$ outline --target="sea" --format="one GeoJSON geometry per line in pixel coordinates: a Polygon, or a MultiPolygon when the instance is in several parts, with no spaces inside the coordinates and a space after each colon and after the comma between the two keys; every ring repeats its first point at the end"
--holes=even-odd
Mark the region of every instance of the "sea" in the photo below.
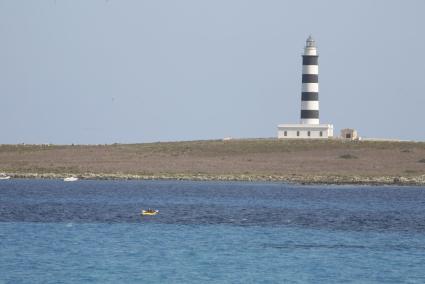
{"type": "Polygon", "coordinates": [[[0,283],[425,283],[425,187],[395,186],[380,186],[302,185],[268,182],[122,181],[82,180],[78,181],[10,179],[0,182],[0,283]],[[140,216],[140,210],[149,208],[160,210],[157,216],[140,216]]]}

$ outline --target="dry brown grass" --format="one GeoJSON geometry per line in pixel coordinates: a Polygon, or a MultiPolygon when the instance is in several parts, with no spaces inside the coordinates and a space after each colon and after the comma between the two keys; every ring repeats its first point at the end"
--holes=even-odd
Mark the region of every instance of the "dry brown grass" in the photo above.
{"type": "Polygon", "coordinates": [[[72,174],[93,173],[116,173],[145,175],[168,174],[207,174],[216,175],[225,174],[292,175],[349,175],[372,176],[399,175],[425,175],[425,163],[417,162],[425,156],[425,143],[401,142],[374,142],[368,141],[346,142],[338,140],[299,140],[253,139],[251,140],[211,141],[199,141],[133,144],[57,146],[53,145],[0,145],[0,171],[18,173],[68,173],[72,174]],[[352,159],[343,157],[357,157],[352,159]]]}

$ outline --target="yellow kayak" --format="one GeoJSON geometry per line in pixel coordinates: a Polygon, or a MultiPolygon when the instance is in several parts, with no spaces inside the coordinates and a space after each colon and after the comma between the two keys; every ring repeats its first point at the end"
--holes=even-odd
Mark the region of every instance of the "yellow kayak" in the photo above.
{"type": "Polygon", "coordinates": [[[146,215],[151,216],[156,215],[160,212],[157,210],[142,210],[141,213],[141,215],[146,215]]]}

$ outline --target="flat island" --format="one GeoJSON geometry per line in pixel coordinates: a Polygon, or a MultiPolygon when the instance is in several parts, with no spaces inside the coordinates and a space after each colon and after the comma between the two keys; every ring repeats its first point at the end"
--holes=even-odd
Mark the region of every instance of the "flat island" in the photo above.
{"type": "Polygon", "coordinates": [[[425,142],[356,141],[329,140],[235,139],[226,141],[217,140],[178,142],[165,142],[133,144],[91,145],[0,145],[0,170],[15,178],[62,178],[73,175],[83,179],[167,179],[202,180],[278,181],[313,184],[392,184],[425,185],[425,142]]]}

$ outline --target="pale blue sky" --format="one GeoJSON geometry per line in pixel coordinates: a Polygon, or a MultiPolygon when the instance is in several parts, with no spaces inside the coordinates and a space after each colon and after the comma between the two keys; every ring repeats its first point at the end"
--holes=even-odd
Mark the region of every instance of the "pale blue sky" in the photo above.
{"type": "Polygon", "coordinates": [[[317,41],[320,57],[320,106],[322,123],[333,123],[337,133],[344,127],[356,127],[362,136],[425,140],[425,55],[425,1],[356,0],[352,1],[210,0],[149,1],[137,0],[41,0],[37,1],[0,0],[0,143],[101,143],[212,139],[229,136],[241,138],[258,137],[275,137],[278,123],[299,123],[301,72],[301,55],[306,38],[311,34],[317,41]]]}

